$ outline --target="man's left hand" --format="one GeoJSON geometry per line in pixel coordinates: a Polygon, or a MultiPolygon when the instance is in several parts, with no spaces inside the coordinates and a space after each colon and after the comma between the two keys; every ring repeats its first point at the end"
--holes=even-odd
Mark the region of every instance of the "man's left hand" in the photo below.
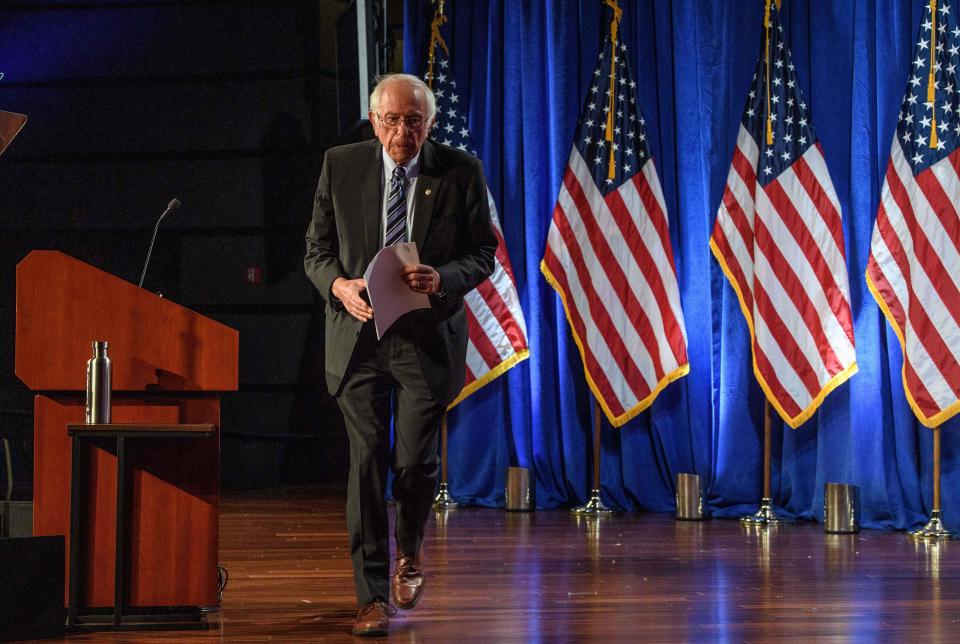
{"type": "Polygon", "coordinates": [[[403,267],[401,272],[402,278],[412,291],[429,295],[442,291],[442,285],[439,273],[431,266],[420,264],[413,264],[403,267]]]}

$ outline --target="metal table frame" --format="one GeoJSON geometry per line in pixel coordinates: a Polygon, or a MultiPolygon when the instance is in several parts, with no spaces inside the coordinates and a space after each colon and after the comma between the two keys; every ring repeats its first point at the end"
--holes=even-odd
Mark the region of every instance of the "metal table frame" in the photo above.
{"type": "Polygon", "coordinates": [[[125,529],[127,516],[126,465],[126,440],[150,439],[212,438],[215,434],[214,424],[67,424],[67,431],[72,440],[69,581],[67,630],[149,630],[172,629],[207,629],[208,625],[200,607],[176,606],[151,607],[136,613],[128,613],[125,603],[125,573],[128,566],[125,529]],[[114,604],[112,612],[82,612],[79,602],[80,590],[80,571],[83,564],[81,535],[86,529],[81,510],[85,502],[89,475],[89,460],[84,449],[85,444],[104,439],[115,440],[117,467],[114,604]]]}

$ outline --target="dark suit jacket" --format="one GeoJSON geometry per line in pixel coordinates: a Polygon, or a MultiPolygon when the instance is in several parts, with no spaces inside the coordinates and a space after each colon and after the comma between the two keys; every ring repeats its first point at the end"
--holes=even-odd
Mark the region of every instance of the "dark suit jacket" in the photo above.
{"type": "MultiPolygon", "coordinates": [[[[465,152],[428,140],[421,149],[419,176],[417,180],[411,241],[416,242],[421,263],[434,267],[441,276],[445,293],[443,297],[431,296],[432,309],[413,311],[405,317],[404,330],[416,345],[422,369],[435,398],[445,406],[457,396],[464,384],[467,329],[462,297],[492,273],[497,242],[491,226],[485,181],[480,161],[465,152]]],[[[330,293],[335,278],[361,278],[370,262],[382,246],[382,147],[376,139],[329,149],[326,154],[314,204],[313,216],[306,235],[305,270],[326,303],[325,364],[328,388],[333,396],[339,392],[360,334],[361,323],[350,315],[330,293]]]]}

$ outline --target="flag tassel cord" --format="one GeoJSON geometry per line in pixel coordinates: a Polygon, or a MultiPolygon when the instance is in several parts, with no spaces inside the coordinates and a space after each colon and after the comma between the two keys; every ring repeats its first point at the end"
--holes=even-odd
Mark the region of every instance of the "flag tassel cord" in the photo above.
{"type": "Polygon", "coordinates": [[[428,87],[433,89],[434,69],[436,50],[438,44],[449,57],[449,50],[445,41],[440,33],[440,27],[447,22],[448,18],[443,14],[444,4],[444,0],[439,0],[438,8],[435,12],[431,25],[431,35],[428,47],[428,59],[427,82],[428,87]]]}
{"type": "MultiPolygon", "coordinates": [[[[771,73],[770,48],[770,33],[771,23],[770,16],[771,0],[766,0],[765,5],[764,23],[765,33],[765,44],[764,48],[765,54],[766,73],[765,77],[766,97],[766,141],[767,145],[773,145],[773,133],[770,104],[770,77],[771,73]]],[[[778,11],[781,5],[781,0],[774,0],[778,11]]]]}
{"type": "Polygon", "coordinates": [[[931,20],[930,70],[928,77],[927,100],[931,105],[931,122],[930,145],[931,149],[936,149],[939,145],[937,133],[935,98],[936,82],[935,78],[937,26],[937,0],[930,0],[931,20]]]}
{"type": "Polygon", "coordinates": [[[610,26],[611,51],[609,99],[605,135],[605,140],[610,144],[608,168],[608,179],[614,179],[616,175],[615,158],[615,152],[613,147],[614,137],[614,121],[616,86],[615,81],[618,34],[618,30],[623,11],[615,0],[604,0],[604,4],[612,9],[613,15],[610,26]]]}
{"type": "Polygon", "coordinates": [[[770,10],[771,0],[766,0],[765,6],[764,25],[765,33],[764,37],[765,41],[764,49],[765,53],[765,63],[766,71],[765,78],[766,100],[766,145],[773,145],[773,134],[770,104],[770,73],[771,69],[770,56],[770,10]]]}

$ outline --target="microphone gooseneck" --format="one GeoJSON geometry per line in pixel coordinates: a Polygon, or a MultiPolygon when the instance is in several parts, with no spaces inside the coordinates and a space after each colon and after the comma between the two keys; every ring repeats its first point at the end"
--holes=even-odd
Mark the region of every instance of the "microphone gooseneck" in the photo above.
{"type": "Polygon", "coordinates": [[[180,207],[181,203],[178,199],[174,198],[169,203],[166,209],[156,222],[153,232],[139,282],[137,286],[142,287],[150,260],[152,252],[160,224],[167,215],[180,207]]]}

